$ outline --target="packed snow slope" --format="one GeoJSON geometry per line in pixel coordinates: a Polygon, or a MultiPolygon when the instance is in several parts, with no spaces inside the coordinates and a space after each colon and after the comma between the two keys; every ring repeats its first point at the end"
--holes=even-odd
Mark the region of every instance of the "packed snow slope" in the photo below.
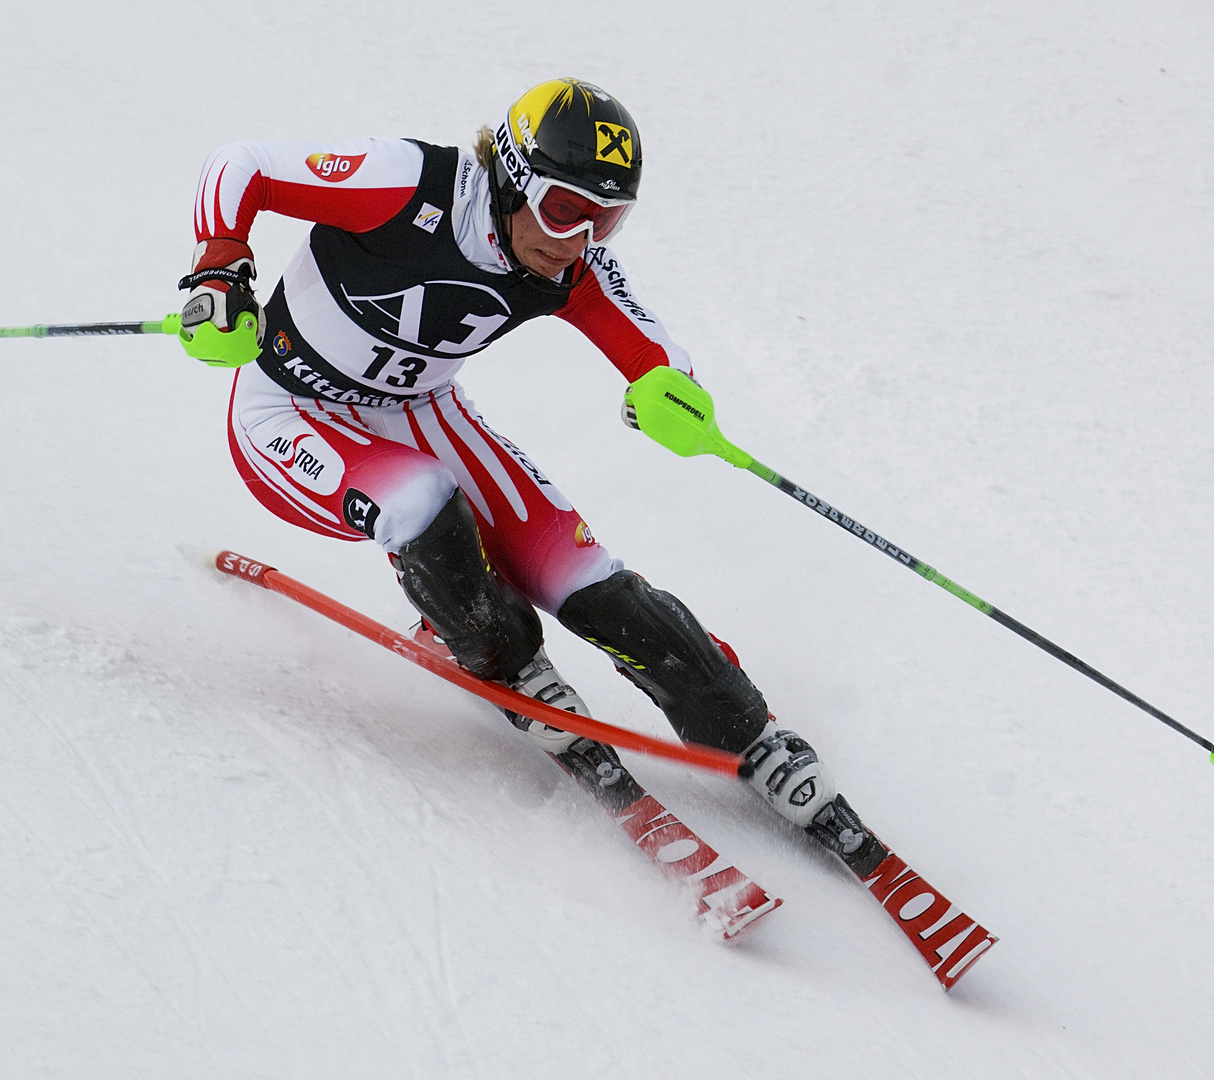
{"type": "MultiPolygon", "coordinates": [[[[743,787],[630,756],[639,779],[786,904],[732,950],[700,935],[686,906],[608,820],[488,707],[284,600],[207,571],[197,553],[226,546],[248,553],[403,629],[413,618],[379,550],[305,535],[262,511],[238,481],[224,443],[228,374],[195,364],[168,338],[0,342],[4,389],[0,486],[0,1073],[9,1078],[728,1077],[1209,1077],[1214,951],[1214,772],[1202,750],[750,476],[713,459],[679,460],[619,423],[620,377],[573,329],[541,319],[468,364],[463,382],[491,423],[525,447],[627,564],[681,597],[734,647],[780,717],[811,739],[858,810],[913,865],[1002,939],[949,996],[856,880],[779,822],[743,787]]],[[[691,351],[730,439],[1193,727],[1214,735],[1214,433],[1214,8],[1205,0],[933,3],[433,4],[58,2],[6,6],[0,75],[0,325],[159,317],[181,303],[174,283],[189,267],[193,186],[208,151],[231,139],[401,135],[464,145],[533,82],[571,72],[610,88],[636,115],[647,152],[641,203],[617,244],[641,297],[691,351]]],[[[554,659],[602,718],[663,734],[665,721],[596,652],[551,625],[554,659]]],[[[306,231],[300,222],[260,219],[253,233],[264,297],[306,231]]]]}

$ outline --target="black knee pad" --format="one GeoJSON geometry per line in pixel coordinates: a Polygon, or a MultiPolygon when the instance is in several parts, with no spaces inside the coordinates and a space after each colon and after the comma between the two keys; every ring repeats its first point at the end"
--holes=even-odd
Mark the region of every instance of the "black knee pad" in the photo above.
{"type": "Polygon", "coordinates": [[[533,607],[512,586],[492,573],[483,550],[474,516],[463,492],[457,490],[423,533],[403,547],[392,560],[408,598],[450,648],[459,663],[482,679],[500,680],[510,678],[535,656],[543,641],[542,625],[533,607]]]}
{"type": "Polygon", "coordinates": [[[625,673],[659,705],[681,739],[740,753],[758,738],[768,718],[764,698],[741,670],[729,661],[682,602],[670,594],[653,588],[635,573],[625,570],[570,595],[556,616],[564,626],[609,653],[625,673]]]}

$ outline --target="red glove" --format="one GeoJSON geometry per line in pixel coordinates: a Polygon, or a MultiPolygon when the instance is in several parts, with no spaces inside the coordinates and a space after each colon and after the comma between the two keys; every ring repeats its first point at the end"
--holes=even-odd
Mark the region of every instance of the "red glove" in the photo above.
{"type": "Polygon", "coordinates": [[[261,345],[265,328],[264,313],[249,284],[256,276],[253,253],[245,242],[229,238],[213,238],[199,243],[194,252],[192,273],[181,279],[178,288],[191,290],[182,312],[182,328],[187,331],[209,321],[222,331],[230,331],[241,313],[250,311],[257,319],[257,343],[261,345]]]}

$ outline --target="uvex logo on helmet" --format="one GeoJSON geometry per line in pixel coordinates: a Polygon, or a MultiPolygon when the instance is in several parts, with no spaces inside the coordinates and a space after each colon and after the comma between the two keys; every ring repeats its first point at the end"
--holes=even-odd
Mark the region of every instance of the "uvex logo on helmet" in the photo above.
{"type": "Polygon", "coordinates": [[[324,153],[310,155],[306,160],[307,167],[317,176],[326,182],[336,183],[346,180],[356,172],[366,158],[365,154],[353,156],[336,155],[324,153]]]}

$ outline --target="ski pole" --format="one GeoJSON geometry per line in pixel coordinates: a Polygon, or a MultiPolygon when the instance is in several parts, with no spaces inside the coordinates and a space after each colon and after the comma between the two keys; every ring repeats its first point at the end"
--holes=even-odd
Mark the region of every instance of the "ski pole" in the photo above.
{"type": "Polygon", "coordinates": [[[167,315],[163,320],[132,322],[105,322],[101,323],[38,325],[22,327],[0,327],[0,338],[13,338],[26,337],[37,338],[71,336],[106,336],[144,334],[156,334],[177,335],[181,328],[181,317],[179,313],[167,315]]]}
{"type": "Polygon", "coordinates": [[[234,368],[256,359],[261,350],[256,338],[257,320],[249,313],[243,313],[238,325],[230,331],[221,331],[212,323],[204,322],[191,331],[182,330],[180,313],[172,313],[159,320],[135,322],[113,322],[82,324],[41,324],[23,327],[0,327],[0,338],[31,338],[160,334],[176,336],[188,355],[211,366],[234,368]]]}
{"type": "Polygon", "coordinates": [[[624,422],[641,430],[682,457],[710,453],[757,476],[851,534],[955,596],[1039,648],[1208,750],[1214,764],[1214,744],[1069,652],[950,579],[823,500],[800,487],[725,439],[716,425],[712,398],[691,379],[673,368],[655,368],[630,385],[625,395],[624,422]]]}
{"type": "Polygon", "coordinates": [[[217,570],[286,596],[492,704],[583,737],[733,777],[748,778],[754,769],[741,755],[694,743],[677,744],[567,712],[519,693],[502,684],[481,680],[465,669],[378,622],[267,565],[225,549],[214,557],[217,570]]]}

